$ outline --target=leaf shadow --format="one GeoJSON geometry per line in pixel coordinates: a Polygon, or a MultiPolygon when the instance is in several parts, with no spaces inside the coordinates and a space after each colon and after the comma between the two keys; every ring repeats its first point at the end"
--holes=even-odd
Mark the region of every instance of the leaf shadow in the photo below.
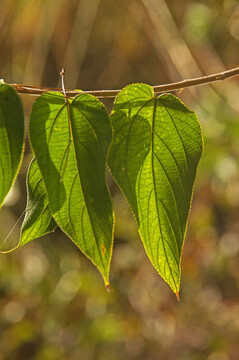
{"type": "MultiPolygon", "coordinates": [[[[66,199],[66,191],[62,180],[62,176],[56,167],[52,159],[52,156],[49,150],[49,134],[47,134],[47,126],[49,126],[49,117],[52,112],[52,108],[60,107],[57,113],[58,115],[62,107],[64,107],[65,101],[64,97],[51,93],[43,94],[39,100],[38,107],[45,110],[40,112],[40,120],[38,117],[31,119],[30,125],[31,133],[31,142],[35,155],[43,180],[46,189],[49,202],[49,206],[53,216],[57,211],[58,213],[66,199]],[[33,137],[35,138],[34,143],[36,144],[33,144],[33,137]],[[37,135],[37,129],[39,129],[39,133],[37,135]],[[43,103],[41,106],[41,100],[43,103]],[[34,126],[36,126],[35,131],[34,126]]],[[[55,133],[54,136],[54,142],[57,143],[57,138],[55,133]]],[[[61,139],[62,133],[59,131],[59,142],[61,139]]],[[[52,119],[54,124],[55,119],[52,119]]]]}
{"type": "Polygon", "coordinates": [[[111,115],[111,119],[114,126],[114,140],[110,152],[109,165],[113,175],[126,198],[135,216],[137,223],[139,223],[137,193],[137,183],[140,171],[149,152],[151,141],[151,127],[147,118],[136,113],[133,117],[131,113],[131,105],[129,101],[128,103],[124,104],[124,108],[118,109],[113,113],[111,115]],[[118,157],[117,162],[113,161],[118,157]]]}

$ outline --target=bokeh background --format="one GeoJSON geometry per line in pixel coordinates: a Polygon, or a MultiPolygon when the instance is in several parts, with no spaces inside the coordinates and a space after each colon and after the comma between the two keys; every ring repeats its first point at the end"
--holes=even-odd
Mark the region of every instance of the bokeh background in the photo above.
{"type": "MultiPolygon", "coordinates": [[[[186,105],[197,113],[201,123],[205,142],[205,149],[199,168],[182,260],[182,279],[180,303],[163,280],[159,277],[147,258],[126,201],[110,177],[109,184],[113,198],[116,215],[116,229],[111,271],[111,293],[106,291],[100,274],[71,241],[59,231],[39,239],[12,253],[0,256],[0,360],[51,360],[55,359],[114,360],[126,359],[159,360],[234,360],[239,359],[239,87],[238,77],[215,84],[185,89],[179,95],[186,105]]],[[[47,0],[0,0],[0,76],[5,82],[52,87],[60,85],[59,73],[64,65],[67,69],[66,88],[87,90],[100,89],[117,89],[135,81],[156,85],[223,71],[239,65],[239,0],[47,0]]],[[[20,174],[0,213],[0,248],[9,249],[18,242],[22,219],[16,224],[26,205],[25,176],[32,152],[26,139],[26,151],[20,174]]],[[[27,123],[34,96],[22,95],[27,123]]],[[[106,101],[109,111],[113,101],[106,101]]]]}

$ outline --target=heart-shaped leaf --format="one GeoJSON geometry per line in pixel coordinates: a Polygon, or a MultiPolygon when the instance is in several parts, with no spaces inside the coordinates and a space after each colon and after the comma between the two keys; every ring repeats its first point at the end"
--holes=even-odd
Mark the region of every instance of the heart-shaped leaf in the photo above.
{"type": "Polygon", "coordinates": [[[10,86],[6,84],[0,83],[0,208],[18,173],[22,161],[24,146],[24,114],[21,101],[15,90],[10,86]]]}
{"type": "Polygon", "coordinates": [[[47,93],[39,97],[34,103],[30,118],[30,140],[45,186],[51,212],[58,225],[90,259],[98,268],[103,276],[106,286],[108,286],[109,269],[112,252],[114,219],[112,204],[106,182],[106,161],[112,134],[110,120],[102,103],[92,95],[81,94],[72,99],[66,99],[61,93],[47,93]]]}
{"type": "Polygon", "coordinates": [[[202,138],[201,129],[196,115],[191,111],[177,98],[169,93],[156,97],[151,87],[143,84],[134,84],[128,86],[121,91],[116,99],[111,117],[114,135],[109,157],[109,166],[114,177],[128,200],[136,219],[141,237],[147,254],[156,269],[177,295],[180,287],[180,264],[183,245],[197,167],[202,153],[202,138]]]}

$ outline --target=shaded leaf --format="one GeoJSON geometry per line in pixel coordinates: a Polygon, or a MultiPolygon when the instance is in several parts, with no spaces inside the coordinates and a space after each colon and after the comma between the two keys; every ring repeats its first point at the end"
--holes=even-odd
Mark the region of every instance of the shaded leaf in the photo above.
{"type": "Polygon", "coordinates": [[[106,284],[108,286],[109,269],[113,243],[113,229],[114,219],[112,205],[105,178],[106,164],[106,159],[112,135],[111,125],[106,111],[102,103],[91,95],[81,94],[72,99],[66,100],[61,93],[47,93],[38,98],[33,106],[30,118],[30,138],[32,147],[41,172],[48,196],[51,213],[59,226],[91,260],[98,268],[102,274],[106,284]]]}
{"type": "Polygon", "coordinates": [[[180,263],[188,215],[191,203],[193,187],[195,179],[197,166],[202,152],[202,138],[200,126],[196,114],[186,108],[181,101],[172,95],[166,94],[156,97],[151,87],[143,84],[133,84],[123,89],[117,96],[111,116],[113,127],[114,135],[109,157],[109,164],[112,174],[128,200],[136,219],[141,237],[147,254],[158,272],[171,287],[175,293],[178,293],[180,285],[180,263]]]}
{"type": "Polygon", "coordinates": [[[27,178],[27,204],[25,216],[24,221],[22,225],[21,232],[21,238],[18,247],[22,246],[30,241],[40,237],[48,233],[53,231],[57,226],[57,225],[51,214],[50,210],[47,196],[45,188],[39,168],[35,159],[33,159],[29,167],[27,178]]]}
{"type": "Polygon", "coordinates": [[[0,83],[0,206],[1,206],[13,183],[18,173],[22,161],[24,146],[24,114],[21,101],[15,90],[10,86],[6,84],[0,83]]]}

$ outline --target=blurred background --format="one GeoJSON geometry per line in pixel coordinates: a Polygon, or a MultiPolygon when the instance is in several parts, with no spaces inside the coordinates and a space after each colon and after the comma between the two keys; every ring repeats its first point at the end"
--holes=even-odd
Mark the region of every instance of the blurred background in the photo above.
{"type": "MultiPolygon", "coordinates": [[[[162,360],[239,360],[239,139],[239,77],[212,85],[205,85],[183,90],[179,95],[186,105],[196,112],[202,125],[205,143],[204,153],[199,168],[182,260],[181,301],[177,302],[176,297],[156,272],[147,258],[126,201],[110,177],[109,184],[113,198],[116,215],[116,229],[111,271],[111,293],[106,291],[100,274],[69,239],[59,231],[34,241],[13,253],[0,256],[0,360],[51,360],[55,359],[114,360],[123,359],[162,360]]],[[[88,90],[121,88],[130,83],[141,82],[156,85],[219,72],[239,65],[239,0],[70,0],[0,0],[0,77],[8,83],[18,83],[39,86],[55,87],[60,85],[59,73],[63,66],[67,68],[66,88],[88,90]]],[[[23,212],[26,204],[25,176],[32,154],[26,139],[26,151],[20,174],[0,213],[0,238],[1,250],[17,245],[22,218],[17,224],[3,245],[4,240],[23,212]]],[[[22,95],[27,121],[35,97],[22,95]]],[[[109,99],[105,104],[110,111],[113,104],[109,99]]]]}

